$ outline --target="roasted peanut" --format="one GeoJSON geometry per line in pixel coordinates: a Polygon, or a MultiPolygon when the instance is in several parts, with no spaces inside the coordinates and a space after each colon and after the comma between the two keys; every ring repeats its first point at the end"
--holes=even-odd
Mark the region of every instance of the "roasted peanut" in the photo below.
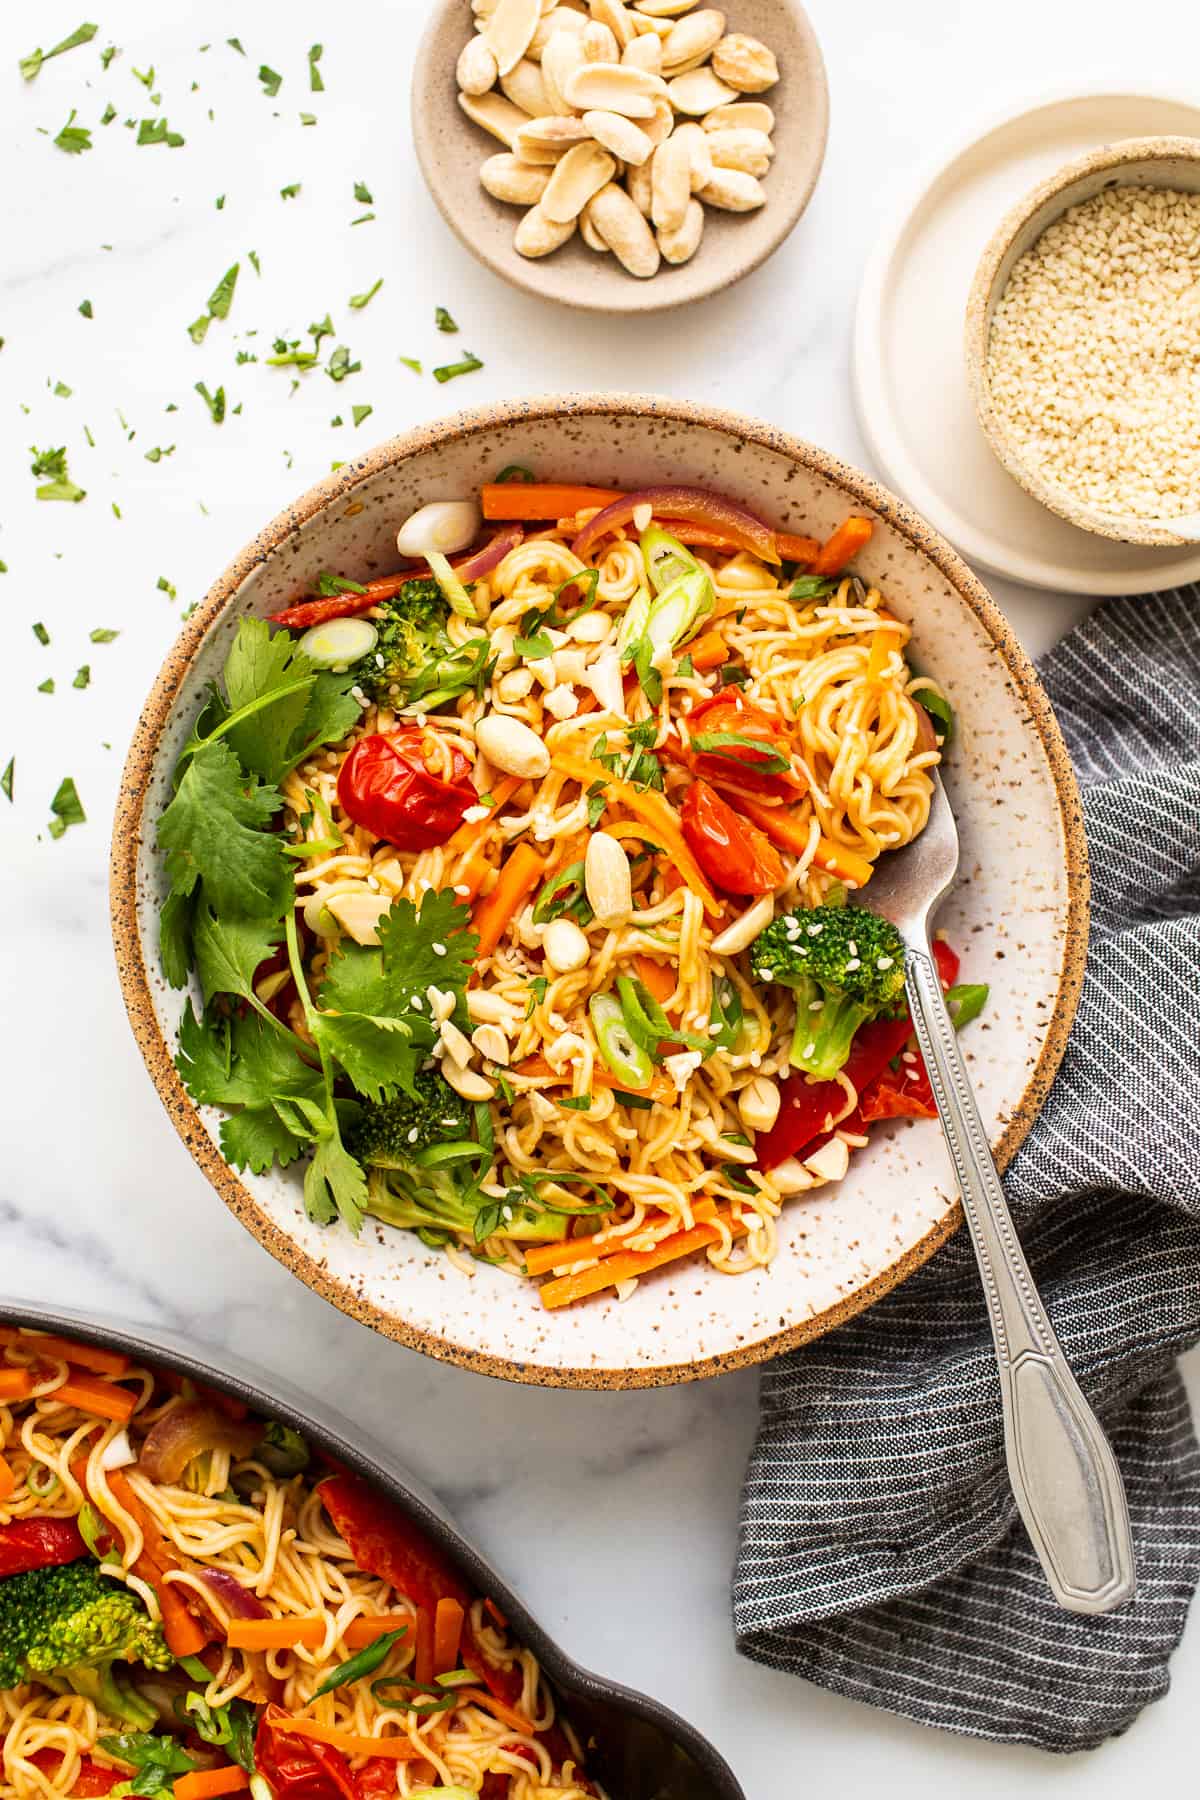
{"type": "Polygon", "coordinates": [[[711,67],[705,66],[674,77],[668,84],[669,99],[675,111],[691,116],[700,117],[722,104],[727,104],[736,98],[736,91],[718,78],[711,67]]]}
{"type": "Polygon", "coordinates": [[[693,121],[685,121],[676,130],[673,136],[688,144],[691,192],[696,193],[706,185],[712,176],[713,162],[708,144],[708,137],[699,124],[693,121]]]}
{"type": "Polygon", "coordinates": [[[684,222],[691,194],[691,164],[688,141],[675,134],[655,149],[652,167],[652,197],[651,218],[657,230],[672,233],[680,229],[684,222]]]}
{"type": "Polygon", "coordinates": [[[771,141],[764,133],[743,128],[720,130],[702,133],[708,144],[712,164],[718,167],[740,171],[753,176],[762,176],[768,172],[774,153],[771,141]]]}
{"type": "Polygon", "coordinates": [[[761,41],[744,34],[736,33],[723,37],[712,52],[712,65],[716,75],[739,93],[759,93],[774,85],[779,79],[778,64],[772,51],[761,41]]]}
{"type": "Polygon", "coordinates": [[[619,114],[603,110],[589,110],[582,115],[582,122],[594,139],[619,160],[635,167],[640,167],[652,154],[654,146],[649,136],[634,122],[619,114]]]}
{"type": "Polygon", "coordinates": [[[575,145],[563,157],[555,170],[539,203],[542,212],[549,220],[561,225],[576,220],[589,199],[611,180],[616,171],[616,164],[612,156],[597,143],[591,141],[575,145]]]}
{"type": "Polygon", "coordinates": [[[491,196],[506,203],[533,206],[539,201],[550,178],[551,168],[531,165],[510,153],[499,153],[485,161],[480,170],[481,184],[491,196]]]}
{"type": "Polygon", "coordinates": [[[479,96],[486,93],[495,85],[498,74],[498,66],[494,55],[485,38],[478,36],[468,41],[460,54],[456,68],[456,79],[460,90],[473,96],[479,96]]]}
{"type": "Polygon", "coordinates": [[[689,198],[682,224],[674,231],[657,231],[657,241],[663,260],[672,265],[680,265],[689,261],[699,248],[704,230],[704,208],[696,198],[689,198]]]}
{"type": "Polygon", "coordinates": [[[589,22],[583,34],[582,42],[585,60],[589,62],[616,63],[620,60],[621,52],[616,37],[607,25],[594,20],[589,22]]]}
{"type": "Polygon", "coordinates": [[[525,58],[500,79],[501,92],[516,105],[532,117],[542,116],[552,111],[540,67],[537,63],[525,58]]]}
{"type": "Polygon", "coordinates": [[[732,169],[714,168],[712,181],[698,195],[705,203],[726,211],[741,212],[754,210],[766,203],[766,195],[758,180],[752,176],[732,169]]]}
{"type": "Polygon", "coordinates": [[[662,44],[662,68],[668,76],[682,71],[685,66],[693,67],[704,61],[724,36],[726,19],[724,13],[712,8],[705,8],[687,13],[673,28],[662,44]]]}
{"type": "Polygon", "coordinates": [[[647,221],[629,194],[611,182],[589,202],[589,215],[591,222],[629,273],[643,279],[653,276],[659,267],[660,253],[647,221]]]}

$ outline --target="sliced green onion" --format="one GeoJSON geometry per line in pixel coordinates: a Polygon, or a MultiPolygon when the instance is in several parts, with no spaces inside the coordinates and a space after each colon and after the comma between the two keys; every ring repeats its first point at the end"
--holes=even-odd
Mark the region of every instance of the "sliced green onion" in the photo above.
{"type": "Polygon", "coordinates": [[[651,604],[651,597],[649,589],[642,585],[627,606],[617,635],[617,646],[623,666],[633,659],[636,647],[641,641],[644,635],[651,604]]]}
{"type": "Polygon", "coordinates": [[[646,1088],[652,1080],[654,1070],[650,1056],[633,1040],[620,1003],[612,994],[595,994],[589,1002],[589,1012],[601,1055],[607,1067],[622,1083],[634,1089],[646,1088]]]}
{"type": "Polygon", "coordinates": [[[698,568],[697,559],[675,538],[661,528],[652,524],[640,535],[640,545],[648,577],[656,594],[661,593],[682,576],[696,572],[698,568]]]}
{"type": "Polygon", "coordinates": [[[653,653],[666,649],[673,649],[693,633],[701,621],[715,606],[715,598],[711,581],[705,572],[695,569],[682,576],[661,592],[650,608],[645,634],[653,653]]]}
{"type": "Polygon", "coordinates": [[[314,1692],[309,1698],[315,1700],[342,1686],[351,1684],[374,1672],[383,1662],[392,1648],[407,1632],[407,1626],[402,1626],[381,1636],[357,1654],[338,1666],[314,1692]]]}
{"type": "Polygon", "coordinates": [[[544,924],[562,916],[569,916],[586,926],[594,916],[585,896],[585,866],[582,860],[567,866],[545,884],[534,905],[533,920],[534,924],[544,924]]]}
{"type": "Polygon", "coordinates": [[[940,737],[943,744],[949,743],[953,735],[955,726],[955,717],[952,707],[943,695],[931,688],[921,688],[912,697],[923,707],[934,723],[936,734],[940,737]]]}
{"type": "Polygon", "coordinates": [[[533,471],[524,465],[510,464],[500,471],[495,478],[495,485],[504,484],[514,481],[530,484],[536,479],[533,471]]]}
{"type": "MultiPolygon", "coordinates": [[[[90,1553],[98,1559],[102,1561],[102,1554],[99,1548],[100,1539],[109,1536],[109,1528],[107,1524],[90,1504],[85,1502],[81,1508],[76,1520],[79,1531],[90,1553]]],[[[205,1680],[211,1679],[205,1671],[205,1680]]]]}
{"type": "Polygon", "coordinates": [[[459,616],[472,622],[478,622],[478,615],[469,594],[451,567],[445,555],[435,549],[426,552],[426,559],[437,583],[451,610],[459,616]]]}
{"type": "Polygon", "coordinates": [[[947,991],[945,998],[956,1030],[960,1030],[980,1015],[988,999],[990,990],[988,984],[956,984],[947,991]]]}
{"type": "Polygon", "coordinates": [[[377,629],[370,621],[360,617],[342,617],[313,626],[299,640],[299,649],[314,667],[324,670],[344,670],[371,652],[379,639],[377,629]]]}
{"type": "Polygon", "coordinates": [[[184,1656],[177,1659],[177,1664],[194,1680],[202,1682],[206,1685],[211,1681],[212,1677],[211,1673],[197,1656],[184,1656]]]}

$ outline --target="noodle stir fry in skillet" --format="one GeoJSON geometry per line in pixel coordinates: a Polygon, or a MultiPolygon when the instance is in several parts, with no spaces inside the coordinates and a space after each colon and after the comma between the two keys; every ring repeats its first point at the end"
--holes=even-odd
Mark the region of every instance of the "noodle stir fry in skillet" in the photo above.
{"type": "MultiPolygon", "coordinates": [[[[305,1158],[304,1199],[311,1218],[361,1228],[364,1215],[414,1230],[466,1268],[479,1256],[540,1283],[541,1303],[555,1309],[606,1289],[628,1298],[639,1275],[700,1250],[730,1275],[769,1264],[785,1199],[840,1178],[873,1119],[935,1114],[903,1001],[903,946],[887,921],[845,900],[868,885],[876,859],[922,831],[951,712],[939,689],[906,661],[910,629],[849,568],[872,528],[851,516],[826,543],[774,531],[733,502],[697,489],[667,486],[630,494],[542,484],[512,469],[474,500],[432,503],[407,520],[397,537],[404,570],[366,584],[323,573],[312,596],[263,621],[243,620],[216,693],[185,749],[158,833],[171,889],[162,920],[163,969],[177,986],[198,975],[206,1011],[184,1013],[178,1066],[193,1099],[227,1109],[220,1142],[230,1164],[258,1172],[305,1158]]],[[[980,1011],[983,988],[951,989],[959,1024],[980,1011]]],[[[953,988],[958,958],[938,945],[943,983],[953,988]]]]}
{"type": "Polygon", "coordinates": [[[0,1326],[0,1695],[4,1731],[0,1795],[26,1800],[136,1795],[172,1800],[208,1800],[249,1790],[249,1800],[541,1800],[580,1800],[597,1793],[533,1655],[514,1643],[495,1604],[471,1593],[459,1573],[401,1512],[358,1475],[324,1465],[292,1428],[253,1417],[239,1402],[106,1349],[0,1326]]]}

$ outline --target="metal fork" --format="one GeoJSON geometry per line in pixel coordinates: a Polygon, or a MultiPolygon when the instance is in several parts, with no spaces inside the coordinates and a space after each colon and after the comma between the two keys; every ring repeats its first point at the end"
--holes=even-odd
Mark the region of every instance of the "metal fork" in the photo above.
{"type": "Polygon", "coordinates": [[[1001,1384],[1007,1465],[1018,1508],[1056,1599],[1068,1611],[1096,1614],[1112,1611],[1135,1594],[1136,1577],[1125,1490],[1112,1449],[1069,1368],[1021,1250],[930,949],[930,922],[958,872],[959,846],[954,817],[937,772],[929,824],[911,845],[882,859],[863,902],[893,921],[906,942],[906,995],[961,1191],[963,1206],[986,1294],[1001,1384]]]}

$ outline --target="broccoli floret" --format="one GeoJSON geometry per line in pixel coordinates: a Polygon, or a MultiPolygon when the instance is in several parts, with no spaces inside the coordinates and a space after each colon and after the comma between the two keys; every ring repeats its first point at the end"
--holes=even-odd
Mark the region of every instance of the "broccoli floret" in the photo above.
{"type": "Polygon", "coordinates": [[[351,667],[358,684],[373,700],[404,704],[423,699],[428,711],[447,702],[479,681],[488,660],[488,640],[481,636],[458,648],[451,643],[446,630],[450,609],[436,581],[421,579],[407,582],[398,595],[382,604],[381,615],[376,621],[378,637],[375,647],[351,667]]]}
{"type": "Polygon", "coordinates": [[[831,1079],[845,1064],[855,1034],[863,1023],[891,1009],[903,993],[905,979],[903,939],[888,920],[863,908],[823,906],[779,916],[753,942],[750,952],[751,971],[758,979],[782,983],[795,990],[797,1013],[791,1056],[791,1065],[821,1080],[831,1079]]]}
{"type": "MultiPolygon", "coordinates": [[[[481,1207],[487,1204],[474,1185],[478,1158],[469,1156],[430,1167],[413,1160],[422,1152],[440,1145],[471,1142],[473,1134],[473,1111],[437,1070],[426,1070],[415,1076],[416,1098],[401,1092],[395,1099],[378,1104],[364,1103],[347,1135],[347,1148],[368,1168],[368,1212],[393,1226],[420,1231],[430,1241],[444,1242],[448,1234],[473,1235],[481,1207]]],[[[533,1242],[563,1237],[567,1225],[561,1216],[517,1204],[502,1227],[507,1235],[533,1242]]]]}
{"type": "Polygon", "coordinates": [[[0,1688],[45,1676],[60,1678],[120,1719],[140,1723],[142,1702],[125,1691],[110,1668],[114,1660],[138,1662],[153,1670],[168,1670],[174,1662],[159,1625],[151,1620],[136,1593],[102,1574],[89,1557],[68,1564],[19,1573],[0,1581],[0,1688]]]}

